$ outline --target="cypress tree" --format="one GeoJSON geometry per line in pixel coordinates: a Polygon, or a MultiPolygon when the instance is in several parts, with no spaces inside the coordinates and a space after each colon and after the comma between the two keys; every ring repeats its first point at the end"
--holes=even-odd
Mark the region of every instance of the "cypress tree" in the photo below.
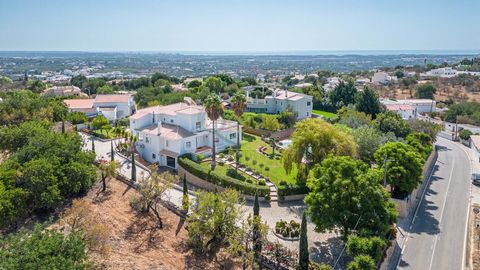
{"type": "Polygon", "coordinates": [[[111,141],[111,160],[113,163],[114,159],[114,154],[113,141],[111,141]]]}
{"type": "Polygon", "coordinates": [[[189,207],[188,187],[187,185],[186,174],[185,172],[183,179],[183,192],[182,203],[182,207],[184,211],[188,211],[189,207]]]}
{"type": "Polygon", "coordinates": [[[302,270],[308,270],[309,260],[308,242],[307,233],[307,227],[306,214],[307,213],[303,212],[300,232],[299,253],[299,269],[302,270]]]}
{"type": "Polygon", "coordinates": [[[132,182],[136,182],[136,165],[134,156],[134,152],[132,152],[131,157],[132,164],[131,173],[131,178],[132,182]]]}
{"type": "Polygon", "coordinates": [[[62,134],[65,133],[65,123],[62,119],[62,123],[61,130],[62,134]]]}
{"type": "Polygon", "coordinates": [[[94,138],[93,135],[91,139],[92,141],[92,150],[95,154],[95,147],[94,138]]]}
{"type": "Polygon", "coordinates": [[[260,220],[259,213],[259,204],[258,195],[259,194],[255,193],[254,204],[253,209],[253,213],[254,223],[255,221],[253,228],[253,242],[255,254],[261,251],[261,244],[259,240],[260,236],[259,227],[258,229],[258,224],[256,223],[256,219],[260,220]]]}
{"type": "Polygon", "coordinates": [[[253,213],[254,217],[259,216],[259,204],[258,195],[256,192],[255,195],[253,209],[253,213]]]}

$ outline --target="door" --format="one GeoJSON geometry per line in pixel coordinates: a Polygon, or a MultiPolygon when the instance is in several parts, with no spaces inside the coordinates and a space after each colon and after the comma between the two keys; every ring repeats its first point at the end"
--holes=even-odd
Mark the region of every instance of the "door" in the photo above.
{"type": "Polygon", "coordinates": [[[175,158],[168,156],[166,156],[166,164],[167,166],[172,168],[176,168],[176,162],[175,158]]]}

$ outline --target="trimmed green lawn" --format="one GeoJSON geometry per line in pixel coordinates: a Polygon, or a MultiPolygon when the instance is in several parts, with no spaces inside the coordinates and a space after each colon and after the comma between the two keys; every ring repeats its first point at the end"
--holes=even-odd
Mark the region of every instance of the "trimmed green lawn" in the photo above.
{"type": "Polygon", "coordinates": [[[292,184],[296,184],[296,180],[297,170],[295,165],[290,174],[287,174],[283,166],[280,154],[279,155],[276,149],[276,154],[275,158],[271,158],[264,155],[256,151],[260,146],[264,146],[268,147],[268,153],[271,153],[272,149],[268,144],[262,141],[260,137],[244,133],[243,132],[241,150],[242,155],[240,161],[240,163],[260,172],[263,175],[267,177],[274,183],[277,185],[282,181],[292,184]],[[269,171],[265,170],[265,167],[269,167],[269,171]],[[264,165],[262,169],[260,166],[260,163],[264,165]],[[247,156],[250,160],[246,161],[247,156]],[[254,159],[256,163],[254,166],[254,159]]]}
{"type": "Polygon", "coordinates": [[[312,113],[314,113],[322,116],[329,119],[335,118],[337,115],[334,113],[318,110],[312,110],[312,113]]]}
{"type": "MultiPolygon", "coordinates": [[[[215,168],[215,172],[216,172],[222,175],[227,175],[228,177],[227,173],[228,169],[233,169],[234,171],[234,168],[229,165],[225,164],[221,165],[222,164],[217,163],[217,165],[215,168]]],[[[241,174],[240,175],[245,177],[245,181],[247,179],[251,179],[253,183],[257,183],[257,180],[254,178],[240,171],[237,171],[241,174]]],[[[211,166],[211,162],[209,161],[201,161],[203,162],[199,163],[201,166],[206,168],[210,170],[211,166]]],[[[241,179],[236,178],[236,179],[241,180],[241,179]]]]}

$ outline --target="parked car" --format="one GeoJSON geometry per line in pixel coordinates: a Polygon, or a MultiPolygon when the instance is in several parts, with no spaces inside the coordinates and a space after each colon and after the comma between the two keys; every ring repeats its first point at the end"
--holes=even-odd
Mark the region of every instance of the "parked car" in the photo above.
{"type": "Polygon", "coordinates": [[[480,173],[473,173],[472,176],[472,183],[475,185],[480,185],[480,173]]]}

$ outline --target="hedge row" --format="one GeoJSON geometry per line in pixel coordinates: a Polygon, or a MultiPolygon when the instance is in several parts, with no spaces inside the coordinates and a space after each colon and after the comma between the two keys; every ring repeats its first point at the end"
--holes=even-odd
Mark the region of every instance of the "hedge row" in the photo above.
{"type": "Polygon", "coordinates": [[[305,194],[309,193],[309,189],[307,186],[303,185],[294,185],[291,184],[287,185],[281,185],[277,186],[277,190],[278,196],[282,197],[290,195],[296,195],[305,194]]]}
{"type": "Polygon", "coordinates": [[[213,170],[213,172],[188,158],[184,157],[179,157],[178,160],[179,164],[186,170],[194,175],[207,181],[218,185],[227,188],[232,188],[236,189],[245,194],[250,195],[255,195],[255,193],[262,197],[270,193],[270,190],[268,186],[263,186],[247,183],[228,176],[219,174],[213,170]]]}

